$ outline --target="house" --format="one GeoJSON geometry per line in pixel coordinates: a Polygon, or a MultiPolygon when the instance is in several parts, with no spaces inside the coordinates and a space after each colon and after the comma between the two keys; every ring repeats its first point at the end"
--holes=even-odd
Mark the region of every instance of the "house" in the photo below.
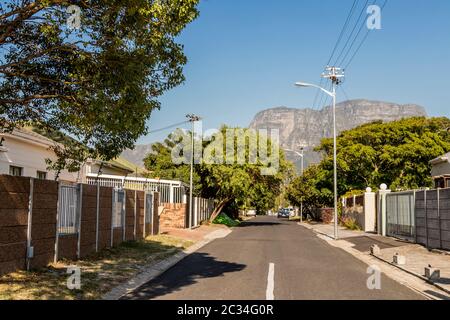
{"type": "MultiPolygon", "coordinates": [[[[0,133],[0,140],[4,140],[0,148],[0,174],[7,174],[15,176],[24,176],[51,180],[55,179],[55,173],[47,169],[46,159],[55,159],[56,157],[51,148],[59,143],[38,133],[27,127],[15,128],[12,133],[0,133]]],[[[97,175],[101,167],[101,174],[124,177],[131,175],[142,175],[143,170],[122,158],[109,161],[88,160],[81,168],[78,172],[70,172],[63,170],[59,176],[60,181],[75,182],[87,182],[87,176],[97,175]]]]}
{"type": "Polygon", "coordinates": [[[434,182],[435,188],[450,188],[450,152],[437,158],[430,161],[432,168],[431,172],[434,182]]]}

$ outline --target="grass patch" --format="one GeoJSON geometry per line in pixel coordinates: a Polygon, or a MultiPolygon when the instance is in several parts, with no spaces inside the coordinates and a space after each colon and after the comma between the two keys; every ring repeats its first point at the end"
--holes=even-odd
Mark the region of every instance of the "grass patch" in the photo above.
{"type": "Polygon", "coordinates": [[[229,227],[235,227],[239,225],[241,223],[237,220],[234,220],[224,213],[222,213],[214,220],[213,224],[220,224],[225,225],[229,227]]]}
{"type": "Polygon", "coordinates": [[[29,272],[21,271],[0,276],[0,300],[72,300],[79,299],[84,300],[99,299],[111,289],[132,277],[150,265],[170,256],[190,246],[194,242],[163,235],[149,237],[144,241],[122,243],[120,246],[110,249],[106,249],[94,255],[79,261],[62,261],[43,269],[29,272]],[[81,268],[81,290],[68,290],[67,285],[67,266],[77,266],[81,268]]]}

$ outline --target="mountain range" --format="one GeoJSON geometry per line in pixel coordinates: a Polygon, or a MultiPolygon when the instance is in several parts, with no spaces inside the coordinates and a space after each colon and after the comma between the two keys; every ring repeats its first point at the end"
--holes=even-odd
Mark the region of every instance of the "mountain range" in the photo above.
{"type": "MultiPolygon", "coordinates": [[[[300,158],[294,151],[299,152],[302,147],[305,153],[305,167],[312,163],[320,162],[320,154],[313,151],[323,138],[332,137],[332,108],[328,107],[318,110],[307,108],[302,109],[283,107],[277,107],[264,110],[256,114],[249,127],[253,129],[278,129],[280,134],[280,148],[293,151],[286,151],[287,158],[300,167],[300,158]]],[[[389,122],[404,118],[427,115],[424,107],[413,104],[399,104],[379,101],[361,100],[344,101],[336,105],[336,121],[338,133],[348,130],[363,124],[379,120],[389,122]]],[[[137,145],[134,150],[125,150],[122,157],[143,167],[143,159],[151,151],[151,145],[137,145]]]]}

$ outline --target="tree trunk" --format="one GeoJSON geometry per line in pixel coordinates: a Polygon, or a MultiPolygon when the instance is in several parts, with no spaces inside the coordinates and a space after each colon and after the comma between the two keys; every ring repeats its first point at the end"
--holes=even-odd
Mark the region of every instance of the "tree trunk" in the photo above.
{"type": "Polygon", "coordinates": [[[230,200],[228,199],[224,200],[222,200],[214,210],[210,217],[209,222],[212,223],[217,217],[221,212],[225,206],[229,203],[230,200]]]}

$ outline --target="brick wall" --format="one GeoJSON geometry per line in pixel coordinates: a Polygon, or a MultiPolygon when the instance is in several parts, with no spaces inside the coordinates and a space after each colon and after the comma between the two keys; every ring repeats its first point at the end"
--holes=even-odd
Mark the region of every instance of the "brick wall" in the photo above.
{"type": "Polygon", "coordinates": [[[100,197],[99,208],[99,232],[98,239],[99,237],[98,249],[100,250],[111,247],[111,235],[112,213],[112,192],[113,192],[112,188],[106,187],[100,187],[100,191],[99,193],[100,197]]]}
{"type": "Polygon", "coordinates": [[[31,259],[30,268],[40,268],[46,266],[54,260],[56,233],[57,201],[58,201],[58,183],[54,181],[37,180],[33,180],[34,189],[33,196],[32,225],[31,228],[31,244],[34,248],[34,257],[31,259]]]}
{"type": "Polygon", "coordinates": [[[25,268],[26,262],[25,258],[26,254],[28,209],[30,185],[30,180],[26,178],[4,176],[0,174],[0,274],[13,271],[17,269],[21,269],[25,268]]]}
{"type": "Polygon", "coordinates": [[[164,203],[164,210],[160,217],[159,223],[161,228],[185,228],[187,224],[188,209],[186,204],[170,204],[164,203]]]}
{"type": "MultiPolygon", "coordinates": [[[[32,199],[31,224],[31,245],[34,249],[34,257],[29,261],[31,269],[43,267],[54,261],[56,246],[58,250],[57,258],[76,259],[78,255],[78,241],[80,245],[80,256],[83,257],[96,252],[97,210],[97,187],[90,185],[81,185],[81,218],[80,233],[68,235],[59,235],[57,240],[56,231],[59,188],[57,182],[4,175],[0,175],[0,274],[27,268],[27,236],[30,198],[32,199]],[[33,183],[32,197],[30,197],[31,179],[33,183]]],[[[135,211],[135,191],[126,190],[125,197],[126,214],[125,219],[126,241],[144,239],[144,228],[145,216],[144,203],[145,197],[142,191],[136,191],[136,215],[135,211]],[[135,222],[137,223],[135,236],[135,222]]],[[[98,250],[111,247],[112,198],[113,188],[100,187],[98,194],[99,198],[98,227],[98,250]]],[[[146,224],[146,235],[159,233],[159,217],[158,212],[159,198],[156,192],[152,213],[154,224],[146,224]]],[[[123,228],[116,228],[113,232],[113,244],[118,246],[123,240],[123,228]]]]}

